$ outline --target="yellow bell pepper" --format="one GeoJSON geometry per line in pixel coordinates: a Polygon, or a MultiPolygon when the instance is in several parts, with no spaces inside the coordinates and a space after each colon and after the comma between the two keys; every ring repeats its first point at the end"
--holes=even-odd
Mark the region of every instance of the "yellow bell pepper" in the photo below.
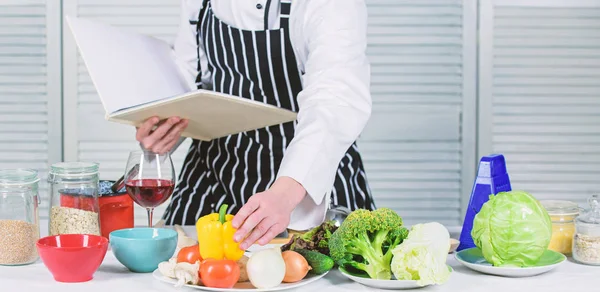
{"type": "Polygon", "coordinates": [[[228,206],[225,204],[220,207],[219,213],[213,213],[199,218],[196,224],[200,254],[203,259],[215,259],[219,260],[226,259],[236,261],[240,259],[244,254],[245,251],[239,248],[239,243],[235,242],[233,238],[234,235],[237,230],[230,224],[234,216],[230,214],[225,214],[228,206]]]}

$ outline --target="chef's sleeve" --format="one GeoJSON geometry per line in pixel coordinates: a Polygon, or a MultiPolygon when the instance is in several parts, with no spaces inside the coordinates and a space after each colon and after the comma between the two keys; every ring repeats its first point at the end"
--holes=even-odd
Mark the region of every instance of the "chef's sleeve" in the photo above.
{"type": "Polygon", "coordinates": [[[295,134],[287,148],[278,173],[278,177],[284,176],[293,178],[306,189],[307,195],[292,213],[289,229],[305,230],[318,225],[323,221],[340,162],[364,128],[371,114],[372,102],[370,92],[370,66],[366,56],[367,37],[367,10],[364,0],[329,0],[327,1],[309,1],[298,27],[292,28],[294,36],[301,36],[302,41],[296,55],[307,57],[304,61],[303,89],[298,96],[299,109],[295,134]]]}

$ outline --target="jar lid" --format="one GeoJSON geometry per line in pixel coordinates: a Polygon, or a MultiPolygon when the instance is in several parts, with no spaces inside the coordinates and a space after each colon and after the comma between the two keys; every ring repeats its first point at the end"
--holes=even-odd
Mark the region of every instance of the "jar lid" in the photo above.
{"type": "Polygon", "coordinates": [[[97,190],[94,188],[86,188],[78,189],[80,188],[64,189],[60,189],[58,192],[62,195],[72,196],[93,197],[96,191],[98,196],[99,197],[107,197],[118,196],[122,195],[127,194],[126,190],[127,189],[123,188],[116,193],[112,192],[111,187],[115,181],[104,180],[100,180],[98,184],[97,190]]]}
{"type": "Polygon", "coordinates": [[[589,224],[600,224],[600,196],[596,195],[592,195],[588,200],[588,203],[590,207],[590,209],[586,210],[583,214],[577,217],[577,221],[589,224]]]}
{"type": "Polygon", "coordinates": [[[542,200],[540,202],[547,211],[549,215],[554,216],[574,216],[579,214],[580,209],[577,203],[569,201],[557,200],[542,200]]]}
{"type": "Polygon", "coordinates": [[[11,185],[26,184],[30,184],[37,183],[39,180],[37,171],[32,169],[2,169],[0,172],[0,185],[11,185]]]}
{"type": "Polygon", "coordinates": [[[122,188],[122,189],[115,193],[111,190],[112,185],[116,182],[115,181],[105,180],[100,180],[98,186],[98,193],[99,197],[106,197],[117,196],[122,195],[127,193],[125,187],[122,188]]]}
{"type": "Polygon", "coordinates": [[[50,172],[53,174],[57,174],[70,175],[70,174],[77,175],[89,175],[98,173],[99,165],[98,163],[90,162],[59,162],[61,163],[56,163],[51,166],[50,172]]]}

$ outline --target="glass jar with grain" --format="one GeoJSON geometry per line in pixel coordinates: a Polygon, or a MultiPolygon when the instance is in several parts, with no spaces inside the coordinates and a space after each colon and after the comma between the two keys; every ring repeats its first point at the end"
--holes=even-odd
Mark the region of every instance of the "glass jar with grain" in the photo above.
{"type": "Polygon", "coordinates": [[[60,162],[52,165],[48,177],[48,181],[50,185],[49,231],[49,235],[72,234],[85,234],[100,235],[99,201],[98,200],[98,185],[99,179],[98,170],[99,166],[97,163],[79,162],[60,162]]]}
{"type": "Polygon", "coordinates": [[[551,200],[540,201],[547,211],[552,221],[552,237],[548,249],[561,253],[565,255],[570,255],[572,251],[572,244],[575,231],[575,219],[579,213],[580,209],[577,203],[569,201],[551,200]]]}
{"type": "Polygon", "coordinates": [[[572,253],[575,260],[580,263],[590,265],[600,265],[600,198],[598,195],[594,195],[588,199],[588,201],[590,208],[576,218],[576,226],[575,235],[573,241],[573,248],[572,253]]]}
{"type": "Polygon", "coordinates": [[[23,265],[35,262],[38,258],[36,243],[39,238],[39,219],[38,212],[39,198],[38,183],[39,181],[37,171],[28,169],[4,169],[0,171],[0,265],[23,265]]]}

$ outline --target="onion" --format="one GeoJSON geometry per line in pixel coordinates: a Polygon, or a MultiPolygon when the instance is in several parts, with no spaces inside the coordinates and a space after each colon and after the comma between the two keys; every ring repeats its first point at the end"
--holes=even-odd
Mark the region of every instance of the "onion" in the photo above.
{"type": "Polygon", "coordinates": [[[298,282],[304,278],[307,274],[311,268],[308,263],[306,259],[300,254],[294,251],[289,250],[282,253],[283,258],[285,263],[285,276],[282,282],[291,283],[298,282]]]}
{"type": "Polygon", "coordinates": [[[275,287],[282,283],[286,270],[286,266],[282,256],[280,248],[271,248],[255,252],[251,256],[246,265],[248,277],[253,286],[260,289],[266,289],[275,287]]]}

